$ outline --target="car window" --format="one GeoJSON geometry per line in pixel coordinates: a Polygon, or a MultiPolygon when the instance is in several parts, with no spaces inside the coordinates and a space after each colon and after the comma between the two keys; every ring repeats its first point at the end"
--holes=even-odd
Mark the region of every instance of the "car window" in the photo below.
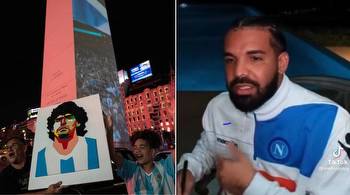
{"type": "Polygon", "coordinates": [[[294,77],[296,78],[291,78],[291,80],[310,90],[315,92],[332,100],[340,105],[350,112],[350,81],[348,80],[341,79],[329,77],[294,77]]]}

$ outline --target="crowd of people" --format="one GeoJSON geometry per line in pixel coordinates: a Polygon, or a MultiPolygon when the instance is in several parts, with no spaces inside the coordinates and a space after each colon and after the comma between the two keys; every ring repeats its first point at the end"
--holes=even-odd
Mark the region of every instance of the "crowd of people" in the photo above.
{"type": "MultiPolygon", "coordinates": [[[[106,124],[108,145],[110,146],[111,163],[117,165],[113,171],[124,180],[127,188],[127,193],[132,194],[174,194],[175,182],[175,169],[174,156],[169,154],[165,159],[155,160],[155,156],[159,150],[161,144],[161,140],[158,134],[152,130],[139,131],[130,137],[132,145],[132,151],[137,161],[127,160],[119,153],[114,151],[110,124],[106,124]]],[[[6,161],[8,165],[0,173],[0,193],[10,194],[31,193],[47,194],[56,193],[84,193],[84,184],[73,186],[64,186],[61,181],[52,184],[46,189],[30,191],[28,189],[31,165],[31,147],[22,137],[17,134],[9,134],[3,142],[3,148],[5,152],[6,161]]],[[[56,128],[61,128],[65,126],[70,130],[77,131],[74,127],[73,123],[81,122],[79,117],[72,116],[75,112],[63,115],[59,111],[50,117],[52,132],[56,132],[56,128]]],[[[57,138],[64,139],[64,136],[58,136],[54,133],[51,137],[56,141],[60,141],[57,138]]],[[[119,192],[113,192],[126,194],[126,191],[119,192]]],[[[62,174],[69,173],[64,171],[62,174]]],[[[60,111],[62,112],[61,106],[60,111]]]]}
{"type": "MultiPolygon", "coordinates": [[[[113,48],[111,41],[111,37],[105,34],[101,37],[89,35],[82,33],[75,37],[75,53],[76,73],[77,95],[79,97],[83,97],[98,93],[101,98],[101,103],[103,111],[108,115],[112,115],[115,127],[114,128],[115,136],[118,140],[118,142],[122,142],[128,135],[125,119],[125,115],[123,107],[121,94],[119,92],[119,86],[117,74],[116,75],[117,69],[113,48]]],[[[122,146],[125,143],[121,143],[122,146]]]]}

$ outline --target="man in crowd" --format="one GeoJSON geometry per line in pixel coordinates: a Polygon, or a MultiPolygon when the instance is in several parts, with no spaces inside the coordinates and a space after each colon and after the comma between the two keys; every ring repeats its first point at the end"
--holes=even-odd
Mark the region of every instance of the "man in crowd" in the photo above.
{"type": "Polygon", "coordinates": [[[344,195],[350,193],[349,166],[349,156],[344,152],[334,153],[342,148],[349,148],[350,141],[346,139],[350,133],[350,118],[348,112],[340,106],[328,99],[312,92],[290,81],[285,74],[289,61],[289,57],[284,36],[275,26],[265,19],[260,17],[249,17],[236,22],[231,26],[226,35],[224,45],[224,58],[227,86],[228,92],[223,92],[210,101],[204,114],[202,122],[204,130],[192,153],[183,154],[178,165],[177,184],[177,193],[182,194],[190,194],[195,182],[216,166],[218,180],[224,191],[236,194],[254,195],[323,194],[335,194],[344,195]],[[221,156],[222,151],[214,149],[226,147],[229,151],[229,155],[221,156]],[[188,169],[183,173],[184,160],[188,160],[188,169]],[[181,174],[185,175],[186,180],[183,187],[181,174]],[[335,160],[342,163],[332,163],[335,160]]]}
{"type": "MultiPolygon", "coordinates": [[[[28,187],[29,175],[30,171],[31,159],[27,155],[27,146],[24,140],[18,136],[10,136],[5,143],[6,143],[5,148],[7,150],[6,155],[7,160],[8,158],[9,166],[4,169],[0,174],[0,193],[11,194],[28,193],[28,187]]],[[[40,194],[47,193],[45,194],[52,193],[57,193],[61,192],[62,188],[62,182],[58,182],[51,185],[45,190],[36,191],[31,193],[42,193],[40,194]]]]}
{"type": "Polygon", "coordinates": [[[131,138],[131,142],[133,146],[133,153],[136,158],[136,162],[125,159],[123,157],[120,153],[111,156],[117,167],[117,174],[125,180],[127,184],[128,194],[175,194],[175,171],[174,158],[171,154],[166,158],[158,161],[154,161],[154,158],[161,144],[160,136],[155,132],[151,130],[137,131],[131,138]]]}

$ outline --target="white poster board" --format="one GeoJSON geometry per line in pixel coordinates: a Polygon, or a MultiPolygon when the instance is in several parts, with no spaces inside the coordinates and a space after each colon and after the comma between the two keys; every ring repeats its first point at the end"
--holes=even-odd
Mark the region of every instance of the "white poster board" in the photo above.
{"type": "Polygon", "coordinates": [[[50,185],[60,181],[65,185],[71,185],[101,181],[112,180],[113,176],[111,164],[102,112],[99,95],[97,94],[67,102],[47,107],[41,108],[38,113],[31,164],[30,176],[28,189],[30,190],[46,188],[50,185]],[[85,121],[82,109],[86,112],[87,119],[84,129],[77,130],[85,121]],[[68,125],[70,129],[75,129],[68,131],[77,133],[67,133],[68,125]],[[86,134],[77,132],[87,130],[86,134]],[[48,128],[49,124],[49,119],[51,122],[51,127],[48,128]],[[51,129],[51,138],[48,136],[51,129]]]}

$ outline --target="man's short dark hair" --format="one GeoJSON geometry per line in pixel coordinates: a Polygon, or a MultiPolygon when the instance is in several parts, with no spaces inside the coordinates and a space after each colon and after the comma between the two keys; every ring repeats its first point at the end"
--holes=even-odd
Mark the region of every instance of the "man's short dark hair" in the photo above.
{"type": "Polygon", "coordinates": [[[50,139],[54,140],[53,126],[55,122],[55,120],[59,115],[63,115],[68,113],[73,114],[75,118],[80,124],[81,125],[76,127],[76,131],[78,136],[84,136],[87,132],[87,130],[85,130],[85,123],[86,123],[88,119],[86,111],[81,107],[77,106],[74,102],[70,101],[61,104],[54,109],[53,110],[50,117],[47,118],[47,127],[49,130],[48,134],[50,139]]]}
{"type": "Polygon", "coordinates": [[[148,142],[150,146],[150,148],[155,149],[159,149],[159,148],[161,145],[161,140],[159,134],[152,130],[144,130],[142,131],[138,131],[132,135],[130,139],[131,139],[132,144],[133,146],[138,139],[142,139],[148,142]]]}
{"type": "Polygon", "coordinates": [[[230,27],[231,30],[237,29],[245,27],[260,27],[267,28],[271,35],[272,40],[271,38],[270,42],[272,47],[278,55],[279,54],[285,51],[286,51],[287,45],[285,37],[281,31],[277,28],[277,25],[272,22],[269,18],[260,16],[249,16],[251,17],[247,17],[239,18],[234,21],[230,27]]]}

